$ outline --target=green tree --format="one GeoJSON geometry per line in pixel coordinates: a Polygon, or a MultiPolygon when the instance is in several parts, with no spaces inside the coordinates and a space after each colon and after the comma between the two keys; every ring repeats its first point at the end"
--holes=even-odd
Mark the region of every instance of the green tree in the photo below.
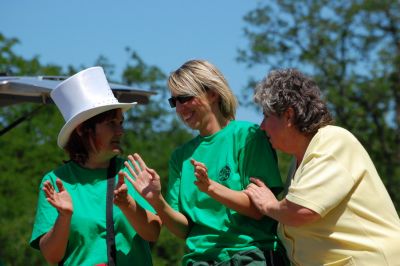
{"type": "MultiPolygon", "coordinates": [[[[364,0],[347,1],[343,0],[300,0],[296,1],[284,0],[262,2],[245,16],[246,25],[245,34],[249,42],[249,47],[239,51],[238,59],[250,67],[265,66],[272,68],[294,67],[315,77],[328,102],[337,123],[352,131],[368,150],[398,210],[400,206],[400,37],[400,6],[398,0],[386,0],[382,1],[364,0]]],[[[254,81],[250,81],[249,88],[254,85],[254,81]]]]}
{"type": "MultiPolygon", "coordinates": [[[[0,163],[0,264],[9,265],[47,265],[39,252],[29,247],[28,243],[31,233],[41,178],[44,174],[62,163],[67,157],[65,153],[57,147],[56,140],[58,133],[64,122],[60,113],[54,105],[43,105],[36,113],[27,120],[0,137],[0,154],[2,159],[0,163]]],[[[182,126],[171,113],[165,102],[166,89],[165,85],[165,76],[157,67],[146,65],[136,53],[127,49],[127,64],[121,78],[117,80],[142,89],[149,89],[159,94],[152,97],[149,104],[135,106],[126,116],[126,129],[125,140],[126,154],[134,152],[140,153],[149,165],[158,171],[163,179],[165,189],[169,156],[174,148],[192,136],[182,126]]],[[[65,72],[61,66],[41,64],[38,55],[30,59],[23,58],[14,52],[15,47],[20,42],[15,38],[7,38],[0,33],[0,72],[16,75],[72,75],[86,66],[68,66],[65,72]]],[[[153,256],[158,265],[177,265],[183,253],[184,243],[163,229],[160,239],[153,247],[153,256]]],[[[34,109],[38,108],[39,104],[20,104],[0,108],[0,127],[3,128],[11,122],[34,109]]],[[[106,57],[100,56],[94,64],[103,66],[108,76],[114,76],[114,66],[106,57]]]]}

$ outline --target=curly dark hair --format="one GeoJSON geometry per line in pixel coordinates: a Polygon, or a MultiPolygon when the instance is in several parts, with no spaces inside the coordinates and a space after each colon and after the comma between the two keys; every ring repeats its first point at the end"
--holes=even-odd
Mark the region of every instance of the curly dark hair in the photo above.
{"type": "Polygon", "coordinates": [[[67,143],[63,149],[68,153],[70,160],[82,165],[86,163],[88,159],[89,153],[92,149],[90,145],[90,138],[94,138],[95,134],[96,124],[100,123],[107,120],[115,118],[117,115],[117,109],[114,109],[101,113],[85,121],[81,125],[81,130],[82,134],[79,135],[76,127],[72,132],[67,143]]]}
{"type": "Polygon", "coordinates": [[[294,109],[295,117],[293,123],[300,132],[307,134],[315,134],[319,128],[332,123],[333,121],[326,104],[321,98],[321,93],[319,87],[312,79],[295,69],[284,69],[272,71],[257,85],[255,90],[254,101],[261,106],[265,114],[273,114],[280,116],[289,108],[294,109]]]}

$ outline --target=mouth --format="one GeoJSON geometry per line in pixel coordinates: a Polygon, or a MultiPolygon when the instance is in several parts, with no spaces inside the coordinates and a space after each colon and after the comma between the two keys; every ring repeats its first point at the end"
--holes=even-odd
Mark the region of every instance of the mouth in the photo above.
{"type": "Polygon", "coordinates": [[[116,145],[120,145],[120,140],[113,140],[112,139],[111,144],[116,145]]]}
{"type": "Polygon", "coordinates": [[[182,114],[181,117],[184,122],[188,123],[189,120],[194,116],[194,112],[189,112],[191,113],[182,114]]]}

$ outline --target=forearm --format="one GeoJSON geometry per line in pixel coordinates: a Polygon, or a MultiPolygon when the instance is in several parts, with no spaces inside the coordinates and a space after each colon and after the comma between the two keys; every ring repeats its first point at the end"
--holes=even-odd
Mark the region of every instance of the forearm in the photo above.
{"type": "Polygon", "coordinates": [[[41,237],[39,243],[40,248],[41,252],[46,260],[47,261],[52,264],[56,264],[62,260],[64,256],[68,241],[69,236],[71,219],[72,213],[70,214],[59,214],[59,215],[52,229],[41,237]]]}
{"type": "Polygon", "coordinates": [[[289,201],[285,199],[275,202],[266,206],[263,211],[263,214],[268,216],[278,221],[283,224],[290,226],[296,227],[304,225],[315,221],[321,218],[319,214],[309,209],[296,204],[289,201]]]}
{"type": "Polygon", "coordinates": [[[248,196],[244,192],[240,191],[236,191],[222,185],[216,182],[212,182],[212,183],[206,193],[213,198],[227,207],[234,210],[243,215],[245,215],[254,219],[261,219],[263,215],[253,204],[248,196]]]}
{"type": "Polygon", "coordinates": [[[161,219],[163,224],[169,229],[173,234],[182,239],[186,239],[187,235],[189,231],[189,222],[186,216],[181,213],[174,210],[165,200],[162,196],[156,201],[151,203],[154,208],[161,219]]]}
{"type": "Polygon", "coordinates": [[[138,234],[144,239],[148,241],[155,242],[158,238],[160,233],[161,225],[161,219],[156,215],[144,209],[139,205],[129,196],[128,204],[120,206],[119,207],[126,217],[130,223],[135,229],[138,234]]]}

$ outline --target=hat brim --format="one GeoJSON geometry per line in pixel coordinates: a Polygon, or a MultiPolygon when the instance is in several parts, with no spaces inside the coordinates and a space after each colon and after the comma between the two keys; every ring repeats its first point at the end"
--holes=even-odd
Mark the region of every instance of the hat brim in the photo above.
{"type": "Polygon", "coordinates": [[[67,121],[60,131],[58,138],[57,143],[60,148],[64,148],[67,143],[72,132],[75,128],[83,122],[97,115],[102,113],[113,109],[117,109],[121,108],[124,113],[126,111],[138,103],[134,102],[132,103],[119,103],[104,105],[87,110],[78,114],[67,121]]]}

